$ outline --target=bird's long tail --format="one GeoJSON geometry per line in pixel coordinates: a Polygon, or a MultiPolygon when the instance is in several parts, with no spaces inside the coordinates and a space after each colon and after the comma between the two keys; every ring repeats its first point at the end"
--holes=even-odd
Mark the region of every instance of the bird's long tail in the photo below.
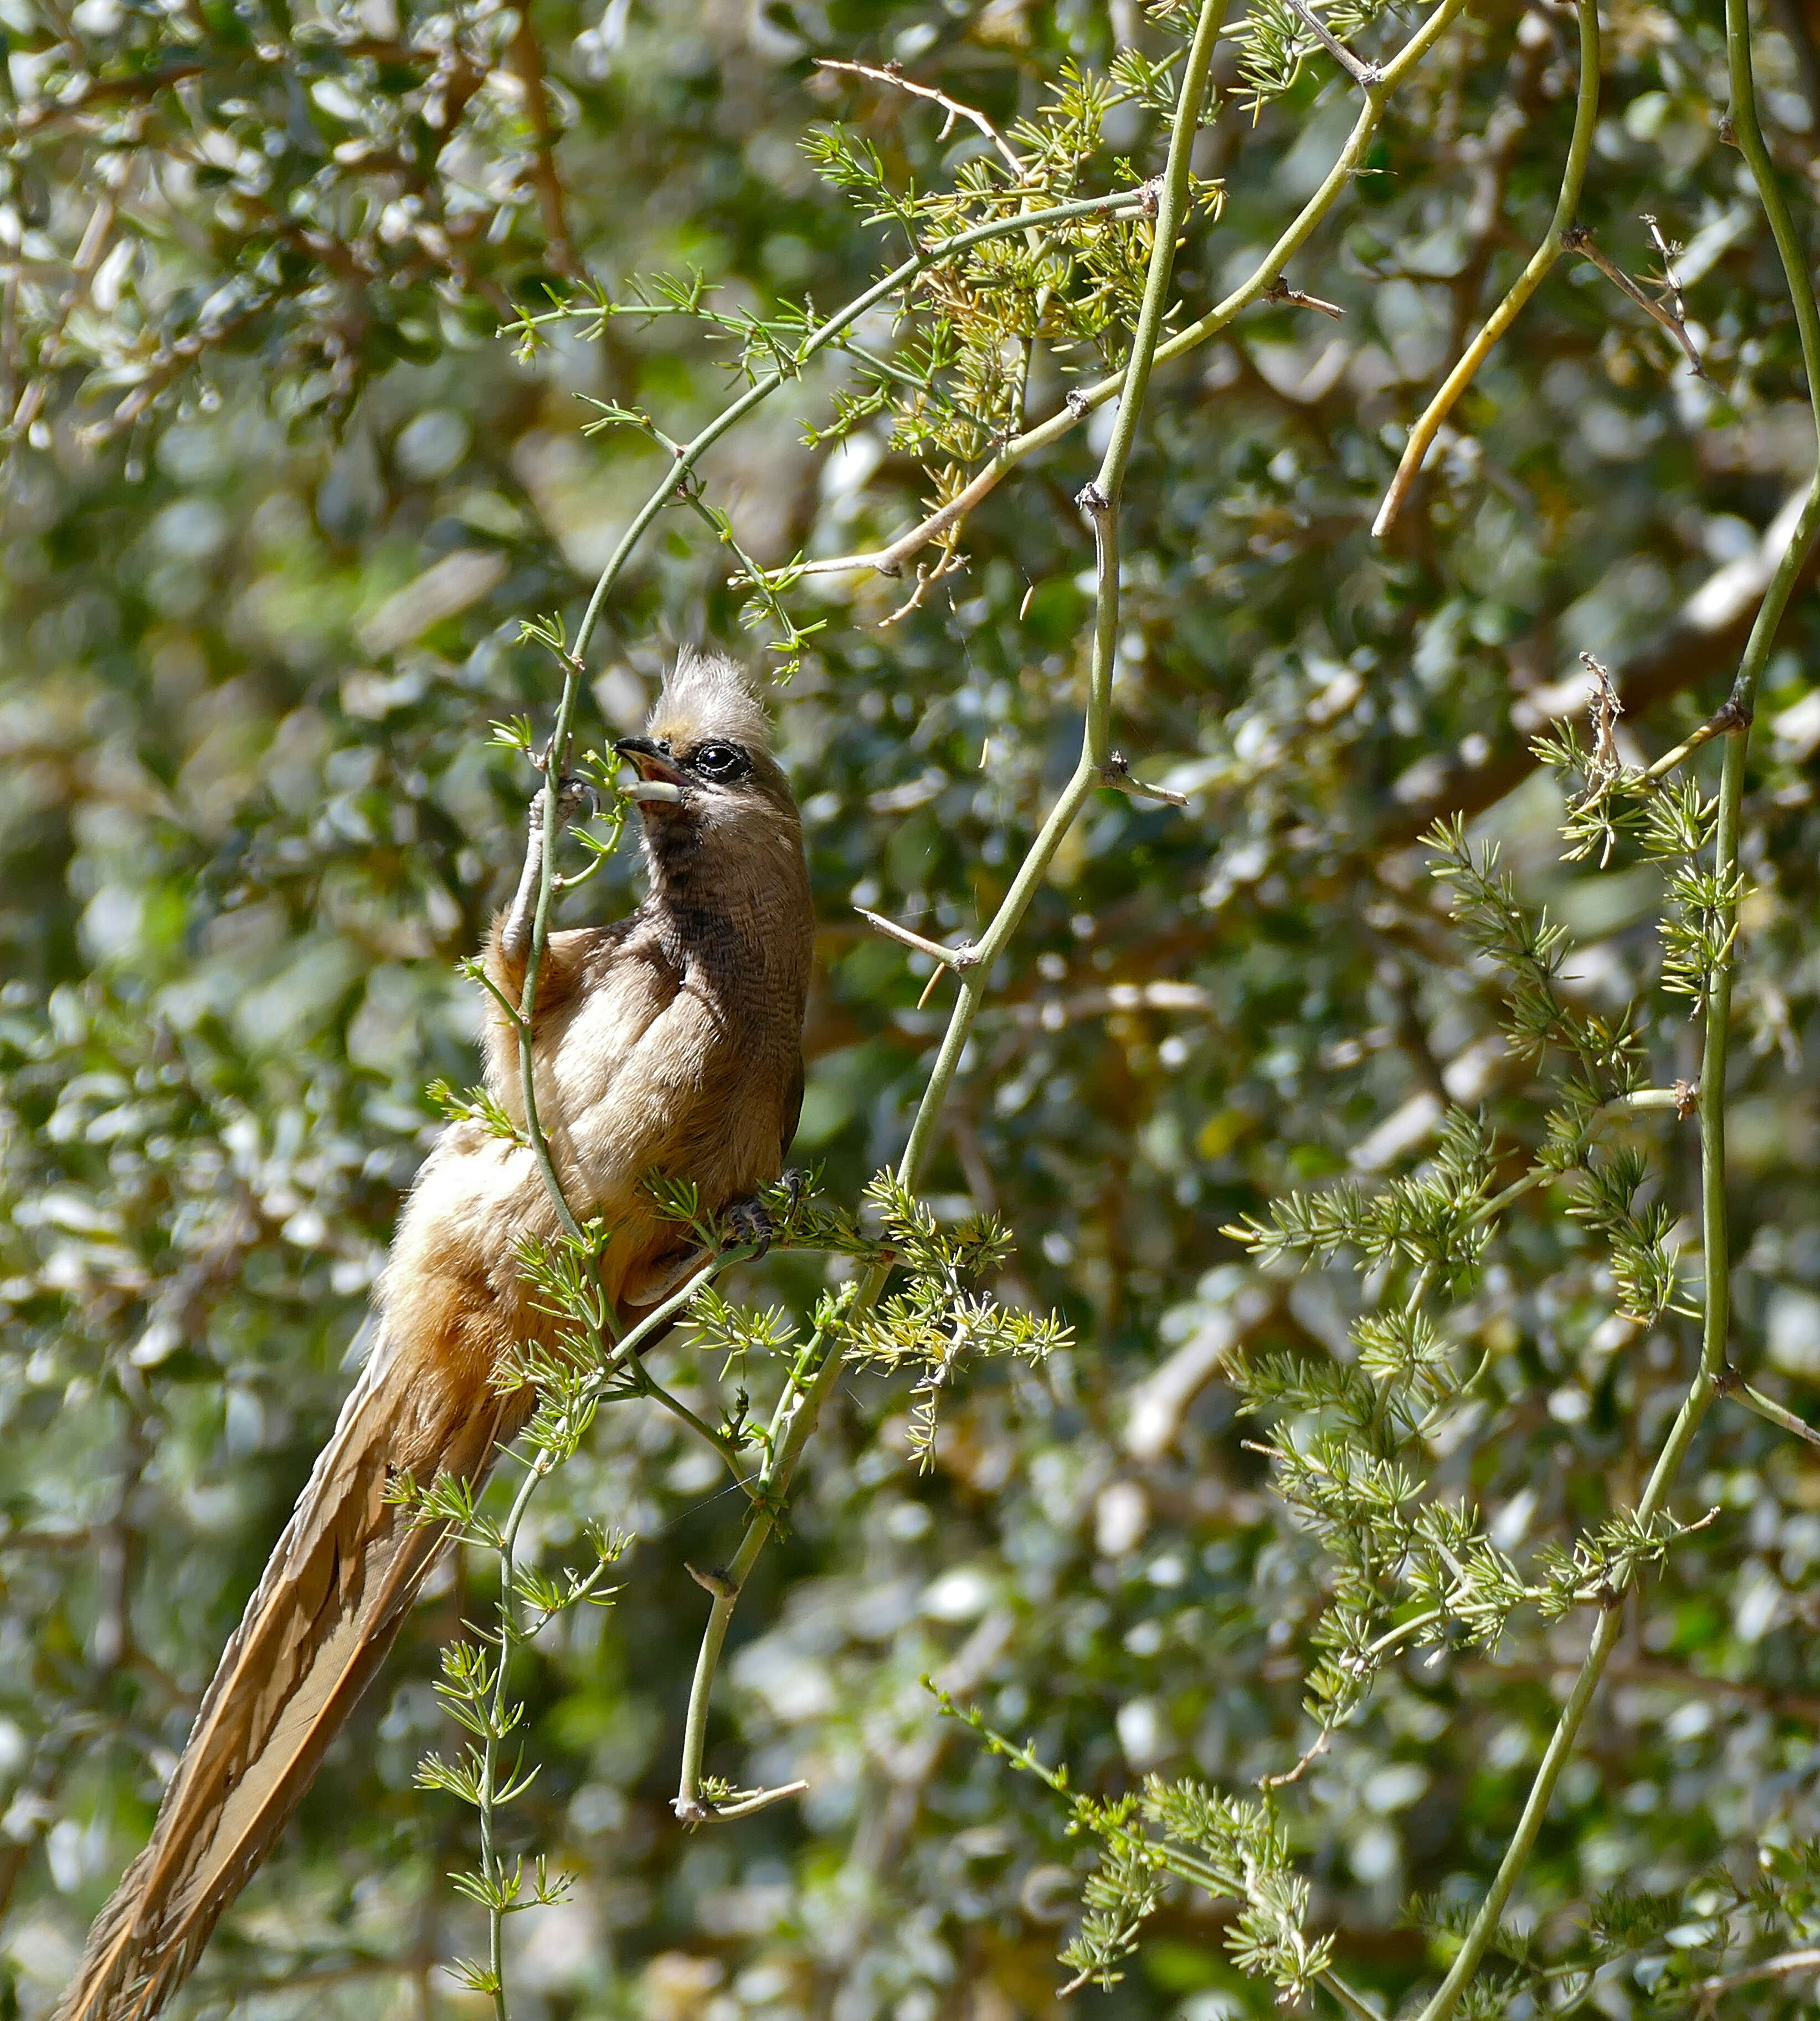
{"type": "Polygon", "coordinates": [[[453,1382],[394,1352],[384,1334],[347,1403],[209,1686],[147,1844],[95,1923],[84,1955],[53,2021],[150,2021],[194,1966],[217,1919],[236,1897],[303,1797],[329,1746],[383,1661],[446,1535],[442,1526],[414,1525],[406,1511],[384,1499],[388,1480],[403,1463],[424,1481],[439,1469],[478,1484],[486,1475],[497,1442],[517,1430],[524,1403],[453,1382]]]}

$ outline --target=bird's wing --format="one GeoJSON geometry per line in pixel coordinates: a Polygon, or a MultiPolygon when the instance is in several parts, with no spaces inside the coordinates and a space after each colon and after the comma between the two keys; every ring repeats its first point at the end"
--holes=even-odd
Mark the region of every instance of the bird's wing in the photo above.
{"type": "Polygon", "coordinates": [[[780,1163],[786,1161],[799,1123],[805,1091],[805,1069],[799,1054],[796,1061],[793,1081],[785,1096],[781,1117],[781,1137],[779,1154],[780,1163]]]}

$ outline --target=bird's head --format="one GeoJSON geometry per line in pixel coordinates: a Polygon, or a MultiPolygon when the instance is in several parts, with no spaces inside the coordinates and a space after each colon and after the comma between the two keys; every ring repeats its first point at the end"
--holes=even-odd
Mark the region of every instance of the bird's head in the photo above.
{"type": "Polygon", "coordinates": [[[730,873],[745,861],[755,865],[782,845],[800,860],[800,823],[787,780],[770,752],[767,719],[742,669],[725,657],[684,650],[667,680],[642,736],[618,740],[616,751],[639,773],[628,792],[641,806],[647,856],[663,882],[730,873]]]}

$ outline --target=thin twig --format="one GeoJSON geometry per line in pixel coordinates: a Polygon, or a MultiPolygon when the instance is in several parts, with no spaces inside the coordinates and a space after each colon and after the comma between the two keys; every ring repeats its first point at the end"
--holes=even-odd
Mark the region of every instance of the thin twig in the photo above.
{"type": "Polygon", "coordinates": [[[1311,295],[1289,284],[1285,277],[1279,273],[1258,299],[1270,304],[1284,304],[1305,308],[1336,320],[1343,319],[1345,312],[1342,306],[1311,295]]]}
{"type": "Polygon", "coordinates": [[[975,966],[980,958],[977,949],[970,941],[955,949],[935,941],[865,908],[856,905],[854,909],[878,931],[908,947],[959,970],[975,966]]]}
{"type": "Polygon", "coordinates": [[[1141,781],[1131,774],[1128,761],[1122,752],[1113,750],[1101,769],[1100,784],[1133,797],[1152,799],[1178,807],[1185,807],[1188,803],[1188,796],[1177,790],[1141,781]]]}
{"type": "Polygon", "coordinates": [[[566,1233],[579,1249],[586,1249],[585,1240],[562,1187],[538,1114],[533,1043],[537,996],[542,961],[547,949],[555,891],[556,847],[562,825],[560,807],[561,780],[566,773],[581,672],[579,652],[565,657],[563,683],[555,727],[546,756],[539,887],[519,1010],[517,1035],[526,1131],[546,1189],[566,1233]]]}
{"type": "Polygon", "coordinates": [[[945,140],[957,118],[971,123],[993,147],[1021,181],[1026,171],[1026,165],[983,111],[952,98],[937,89],[915,82],[903,75],[895,65],[883,68],[853,61],[817,58],[814,67],[821,70],[841,71],[859,75],[933,102],[941,107],[948,116],[939,137],[945,140]]]}
{"type": "Polygon", "coordinates": [[[1309,1766],[1326,1750],[1332,1739],[1331,1729],[1323,1728],[1308,1748],[1305,1750],[1292,1768],[1282,1773],[1259,1778],[1256,1786],[1260,1790],[1269,1791],[1298,1782],[1309,1766]]]}
{"type": "Polygon", "coordinates": [[[1768,1979],[1793,1976],[1806,1971],[1820,1969],[1820,1947],[1790,1952],[1730,1973],[1696,1982],[1689,1990],[1700,2004],[1702,2013],[1710,2012],[1712,2004],[1727,1991],[1768,1979]]]}
{"type": "Polygon", "coordinates": [[[1713,739],[1749,728],[1749,722],[1729,700],[1705,723],[1649,767],[1642,774],[1643,780],[1654,781],[1665,777],[1713,739]]]}
{"type": "Polygon", "coordinates": [[[1745,1382],[1738,1371],[1729,1364],[1713,1378],[1716,1393],[1731,1398],[1775,1426],[1817,1447],[1820,1447],[1820,1430],[1806,1422],[1793,1412],[1763,1394],[1745,1382]]]}
{"type": "Polygon", "coordinates": [[[878,628],[883,629],[895,624],[921,607],[930,591],[945,577],[956,573],[964,566],[966,557],[953,545],[947,545],[933,569],[923,563],[917,563],[915,586],[908,597],[878,622],[878,628]]]}
{"type": "Polygon", "coordinates": [[[1379,66],[1360,58],[1335,37],[1303,0],[1288,0],[1293,11],[1357,84],[1367,88],[1382,82],[1383,73],[1379,66]]]}
{"type": "Polygon", "coordinates": [[[1703,379],[1709,377],[1678,308],[1680,298],[1677,289],[1676,310],[1653,297],[1614,263],[1597,245],[1589,229],[1575,224],[1563,235],[1563,249],[1582,255],[1626,296],[1671,334],[1688,359],[1693,373],[1703,379]]]}
{"type": "Polygon", "coordinates": [[[679,1790],[672,1808],[682,1822],[697,1825],[728,1815],[701,1793],[708,1713],[722,1649],[739,1596],[770,1535],[822,1404],[843,1366],[843,1340],[846,1316],[865,1289],[875,1284],[880,1290],[889,1266],[875,1264],[863,1287],[849,1283],[827,1326],[817,1329],[781,1397],[768,1460],[761,1473],[755,1506],[733,1560],[715,1573],[714,1599],[698,1652],[688,1702],[679,1790]],[[797,1388],[799,1377],[814,1367],[806,1386],[797,1388]]]}

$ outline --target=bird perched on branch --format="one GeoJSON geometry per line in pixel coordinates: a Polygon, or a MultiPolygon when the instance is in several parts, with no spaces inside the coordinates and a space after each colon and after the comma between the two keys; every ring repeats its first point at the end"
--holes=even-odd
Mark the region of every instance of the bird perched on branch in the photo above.
{"type": "MultiPolygon", "coordinates": [[[[518,1026],[496,1002],[485,1034],[488,1086],[522,1134],[515,1142],[470,1120],[453,1124],[428,1158],[402,1212],[377,1297],[375,1345],[209,1688],[147,1844],[98,1918],[56,2021],[149,2021],[193,1968],[216,1922],[264,1857],[386,1654],[447,1535],[387,1498],[388,1483],[404,1473],[425,1484],[442,1472],[477,1484],[531,1411],[530,1391],[501,1394],[491,1378],[508,1349],[552,1332],[522,1276],[519,1244],[557,1236],[559,1218],[527,1140],[518,1026]]],[[[812,958],[813,916],[798,815],[783,773],[769,752],[765,714],[738,668],[726,659],[685,653],[666,684],[644,734],[617,747],[636,770],[650,893],[620,922],[550,935],[540,970],[530,1040],[537,1114],[570,1211],[611,1231],[598,1264],[602,1288],[621,1315],[655,1303],[690,1265],[689,1237],[659,1211],[644,1182],[653,1171],[693,1182],[710,1215],[741,1212],[749,1230],[754,1196],[777,1178],[801,1107],[803,1018],[812,958]]],[[[514,903],[495,923],[485,957],[489,980],[509,1003],[521,1000],[548,837],[541,794],[532,803],[525,871],[514,903]]],[[[563,792],[559,822],[580,796],[563,792]]]]}

